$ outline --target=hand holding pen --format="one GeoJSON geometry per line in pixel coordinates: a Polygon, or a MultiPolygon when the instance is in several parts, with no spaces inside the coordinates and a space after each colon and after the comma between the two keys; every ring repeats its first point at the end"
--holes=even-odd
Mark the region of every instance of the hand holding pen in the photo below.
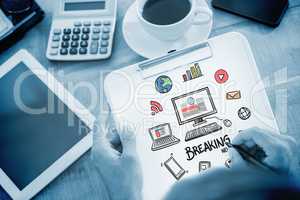
{"type": "Polygon", "coordinates": [[[244,165],[251,165],[255,167],[277,173],[284,174],[296,174],[296,171],[299,166],[299,159],[295,158],[298,154],[298,149],[297,144],[294,139],[288,136],[272,133],[268,131],[257,128],[253,128],[242,131],[233,141],[231,146],[234,147],[230,149],[230,154],[232,162],[232,167],[244,165]]]}

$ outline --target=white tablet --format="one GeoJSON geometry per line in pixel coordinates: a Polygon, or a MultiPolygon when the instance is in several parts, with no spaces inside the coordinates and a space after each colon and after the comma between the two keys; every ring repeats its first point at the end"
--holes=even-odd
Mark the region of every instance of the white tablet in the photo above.
{"type": "Polygon", "coordinates": [[[86,109],[37,61],[25,50],[21,50],[0,67],[0,184],[3,188],[13,199],[22,200],[27,200],[34,196],[83,154],[92,147],[92,129],[95,119],[93,115],[86,109]]]}

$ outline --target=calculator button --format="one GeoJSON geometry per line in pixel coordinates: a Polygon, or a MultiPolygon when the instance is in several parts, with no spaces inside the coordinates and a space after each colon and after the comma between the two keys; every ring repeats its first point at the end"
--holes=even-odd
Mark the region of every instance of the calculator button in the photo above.
{"type": "Polygon", "coordinates": [[[100,28],[93,28],[93,33],[100,33],[100,28]]]}
{"type": "Polygon", "coordinates": [[[71,47],[78,47],[79,45],[78,41],[72,41],[71,43],[71,47]]]}
{"type": "Polygon", "coordinates": [[[90,54],[97,54],[98,50],[97,48],[92,48],[91,46],[90,50],[90,54]]]}
{"type": "Polygon", "coordinates": [[[94,21],[93,25],[94,23],[94,26],[101,26],[102,22],[101,24],[101,21],[94,21]]]}
{"type": "Polygon", "coordinates": [[[110,28],[108,27],[104,27],[103,30],[104,33],[109,33],[110,32],[110,28]]]}
{"type": "Polygon", "coordinates": [[[90,52],[92,54],[97,54],[98,50],[98,46],[99,46],[98,42],[94,41],[92,43],[91,41],[90,52]]]}
{"type": "Polygon", "coordinates": [[[73,35],[72,36],[72,40],[76,41],[79,40],[79,35],[77,34],[73,35]]]}
{"type": "Polygon", "coordinates": [[[76,55],[78,52],[77,48],[71,48],[70,51],[71,56],[72,55],[76,55]]]}
{"type": "Polygon", "coordinates": [[[61,33],[61,29],[54,29],[53,31],[54,35],[60,35],[61,33]]]}
{"type": "Polygon", "coordinates": [[[70,34],[71,33],[71,29],[69,28],[65,28],[63,32],[65,33],[63,34],[70,34]]]}
{"type": "Polygon", "coordinates": [[[79,34],[81,30],[79,29],[81,28],[73,28],[73,34],[79,34]]]}
{"type": "Polygon", "coordinates": [[[68,49],[66,48],[61,48],[60,53],[62,55],[67,55],[68,53],[68,49]]]}
{"type": "Polygon", "coordinates": [[[102,39],[104,40],[108,40],[109,38],[109,34],[105,33],[102,34],[102,39]]]}
{"type": "Polygon", "coordinates": [[[98,47],[99,43],[96,41],[92,41],[90,45],[91,45],[91,47],[99,48],[98,47]]]}
{"type": "Polygon", "coordinates": [[[99,38],[99,34],[93,34],[92,36],[92,40],[99,40],[100,36],[99,38]]]}
{"type": "Polygon", "coordinates": [[[58,53],[58,49],[51,49],[50,51],[50,55],[57,55],[58,53]]]}
{"type": "Polygon", "coordinates": [[[89,21],[85,21],[84,23],[83,21],[84,26],[91,26],[91,22],[89,21]]]}
{"type": "Polygon", "coordinates": [[[109,21],[104,21],[104,23],[102,24],[107,25],[111,25],[111,22],[109,21]]]}
{"type": "Polygon", "coordinates": [[[74,22],[74,26],[78,27],[82,26],[82,23],[80,22],[74,22]]]}
{"type": "Polygon", "coordinates": [[[64,40],[61,44],[62,47],[64,48],[68,48],[69,46],[69,42],[65,41],[64,40]]]}
{"type": "Polygon", "coordinates": [[[90,28],[86,27],[85,26],[82,30],[83,33],[90,33],[90,28]]]}
{"type": "Polygon", "coordinates": [[[81,37],[82,40],[88,40],[89,39],[89,35],[87,34],[83,34],[81,37]]]}
{"type": "Polygon", "coordinates": [[[100,54],[106,54],[107,52],[107,48],[106,47],[102,47],[101,49],[100,47],[100,54]]]}
{"type": "Polygon", "coordinates": [[[108,41],[107,40],[103,40],[102,42],[101,40],[101,46],[103,47],[107,47],[108,45],[108,41]]]}
{"type": "Polygon", "coordinates": [[[81,41],[80,44],[81,47],[87,47],[88,46],[88,42],[86,41],[81,41]]]}
{"type": "Polygon", "coordinates": [[[63,35],[63,41],[69,41],[70,39],[70,35],[63,35]]]}
{"type": "Polygon", "coordinates": [[[58,48],[59,46],[59,42],[52,42],[51,45],[52,48],[58,48]]]}
{"type": "Polygon", "coordinates": [[[52,41],[60,41],[60,36],[56,35],[53,35],[52,41]]]}
{"type": "Polygon", "coordinates": [[[80,48],[79,49],[79,54],[86,54],[87,52],[87,48],[82,47],[80,48]]]}

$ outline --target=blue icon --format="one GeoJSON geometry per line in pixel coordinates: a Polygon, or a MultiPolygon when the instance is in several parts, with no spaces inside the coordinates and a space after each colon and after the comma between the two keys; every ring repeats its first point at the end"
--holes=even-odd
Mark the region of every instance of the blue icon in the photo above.
{"type": "Polygon", "coordinates": [[[173,84],[172,85],[172,80],[170,79],[171,78],[165,75],[162,75],[157,78],[155,82],[155,86],[156,90],[160,93],[165,93],[169,92],[172,88],[173,84]]]}

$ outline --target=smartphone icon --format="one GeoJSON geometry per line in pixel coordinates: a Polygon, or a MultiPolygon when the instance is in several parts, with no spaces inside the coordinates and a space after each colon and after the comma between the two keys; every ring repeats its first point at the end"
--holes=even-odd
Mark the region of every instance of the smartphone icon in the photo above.
{"type": "Polygon", "coordinates": [[[164,162],[164,165],[167,169],[174,177],[175,179],[179,180],[186,172],[180,165],[173,157],[172,155],[168,160],[164,162]]]}

